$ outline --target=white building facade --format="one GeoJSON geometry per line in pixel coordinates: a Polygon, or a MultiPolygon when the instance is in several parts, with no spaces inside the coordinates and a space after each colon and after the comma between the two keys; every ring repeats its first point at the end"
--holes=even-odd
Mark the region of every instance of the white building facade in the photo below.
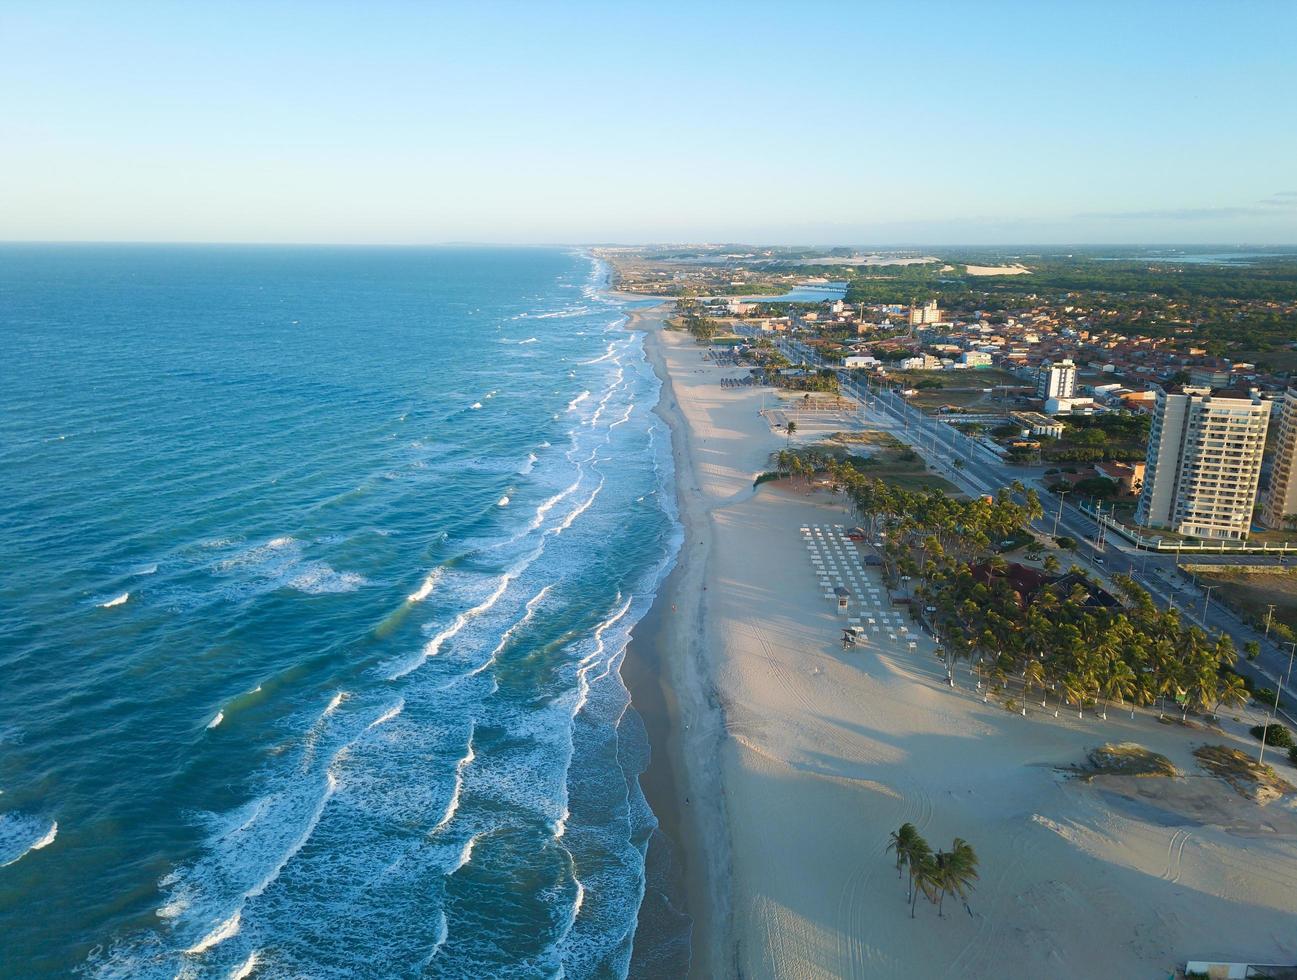
{"type": "Polygon", "coordinates": [[[1066,400],[1075,397],[1077,369],[1073,361],[1069,359],[1064,359],[1055,364],[1042,365],[1038,374],[1037,387],[1037,397],[1046,401],[1052,399],[1066,400]]]}
{"type": "Polygon", "coordinates": [[[1256,393],[1214,393],[1204,388],[1188,388],[1176,393],[1158,392],[1150,433],[1145,476],[1135,522],[1148,527],[1165,528],[1187,536],[1212,539],[1245,540],[1250,532],[1270,410],[1256,393]]]}
{"type": "Polygon", "coordinates": [[[1261,524],[1270,529],[1281,529],[1287,526],[1284,521],[1285,516],[1297,514],[1297,389],[1289,388],[1284,394],[1279,412],[1278,430],[1274,446],[1274,457],[1269,486],[1263,500],[1261,524]]]}

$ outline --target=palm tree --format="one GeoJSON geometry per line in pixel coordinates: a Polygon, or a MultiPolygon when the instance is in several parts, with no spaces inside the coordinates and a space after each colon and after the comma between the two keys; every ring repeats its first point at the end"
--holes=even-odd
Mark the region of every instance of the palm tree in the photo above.
{"type": "Polygon", "coordinates": [[[1022,714],[1026,715],[1025,703],[1032,685],[1037,686],[1042,690],[1042,697],[1041,708],[1045,707],[1045,696],[1044,692],[1046,680],[1044,666],[1040,660],[1033,658],[1028,661],[1023,671],[1024,703],[1022,714]]]}
{"type": "Polygon", "coordinates": [[[915,848],[915,852],[908,863],[912,885],[910,894],[911,918],[915,918],[915,909],[918,897],[921,892],[931,899],[933,894],[939,883],[941,873],[936,860],[926,842],[921,841],[921,848],[915,848]]]}
{"type": "Polygon", "coordinates": [[[1216,692],[1217,700],[1212,714],[1217,714],[1222,705],[1230,707],[1241,707],[1247,704],[1250,696],[1242,677],[1235,673],[1226,677],[1216,692]]]}
{"type": "MultiPolygon", "coordinates": [[[[896,866],[899,878],[902,873],[902,866],[907,864],[916,844],[923,841],[916,828],[912,823],[906,822],[896,831],[892,832],[889,836],[888,850],[896,852],[896,866]]],[[[907,891],[907,902],[910,896],[907,891]]]]}
{"type": "Polygon", "coordinates": [[[1052,554],[1047,554],[1044,559],[1042,565],[1045,572],[1052,575],[1057,573],[1060,568],[1060,564],[1056,556],[1052,554]]]}
{"type": "Polygon", "coordinates": [[[797,432],[797,422],[789,420],[786,427],[787,441],[790,445],[792,436],[797,432]]]}
{"type": "Polygon", "coordinates": [[[979,861],[973,848],[963,838],[954,838],[951,852],[939,852],[936,857],[937,873],[935,884],[940,888],[938,903],[940,918],[943,914],[944,896],[949,892],[957,894],[962,900],[966,900],[967,894],[974,887],[973,882],[979,877],[977,869],[979,861]]]}
{"type": "Polygon", "coordinates": [[[1084,701],[1089,691],[1089,680],[1076,672],[1065,675],[1062,679],[1064,693],[1068,701],[1074,701],[1078,708],[1078,718],[1083,718],[1084,701]]]}
{"type": "Polygon", "coordinates": [[[1107,720],[1106,710],[1107,702],[1125,703],[1125,698],[1134,697],[1139,687],[1137,678],[1133,670],[1124,660],[1114,659],[1108,665],[1100,686],[1100,691],[1105,701],[1101,716],[1103,720],[1107,720]]]}

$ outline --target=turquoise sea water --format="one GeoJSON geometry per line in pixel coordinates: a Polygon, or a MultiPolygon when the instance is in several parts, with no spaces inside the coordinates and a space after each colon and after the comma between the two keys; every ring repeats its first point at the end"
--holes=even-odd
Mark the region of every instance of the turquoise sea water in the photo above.
{"type": "Polygon", "coordinates": [[[677,545],[667,434],[651,411],[659,389],[620,307],[598,296],[599,271],[588,257],[557,249],[303,249],[238,247],[10,246],[0,248],[0,325],[5,339],[0,434],[0,977],[83,974],[108,977],[623,976],[643,884],[643,848],[654,821],[637,787],[648,749],[617,672],[629,628],[647,607],[677,545]]]}

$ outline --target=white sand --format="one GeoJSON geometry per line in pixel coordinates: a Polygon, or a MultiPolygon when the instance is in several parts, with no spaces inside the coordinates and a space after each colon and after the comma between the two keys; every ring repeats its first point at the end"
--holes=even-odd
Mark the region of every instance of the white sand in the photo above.
{"type": "Polygon", "coordinates": [[[966,265],[967,273],[972,276],[996,276],[1030,274],[1030,270],[1020,264],[1016,263],[1008,266],[994,266],[966,265]]]}
{"type": "Polygon", "coordinates": [[[784,440],[759,417],[760,391],[721,388],[715,380],[738,372],[713,366],[686,335],[654,336],[649,352],[669,365],[672,384],[661,410],[677,428],[677,465],[687,538],[667,657],[684,727],[676,761],[691,805],[685,822],[691,910],[697,919],[693,971],[696,976],[793,977],[1163,977],[1186,958],[1211,957],[1278,963],[1297,961],[1297,812],[1281,803],[1258,809],[1209,777],[1169,781],[1101,778],[1090,784],[1063,778],[1055,768],[1083,761],[1086,749],[1107,741],[1137,741],[1170,757],[1185,773],[1198,774],[1191,747],[1226,737],[1159,724],[1149,714],[1057,719],[1034,703],[1027,719],[981,700],[964,668],[952,693],[926,639],[914,654],[887,639],[844,653],[839,642],[841,620],[821,594],[798,527],[850,522],[839,500],[776,484],[752,490],[752,477],[784,440]],[[923,901],[913,922],[886,845],[888,833],[908,819],[936,849],[964,836],[981,856],[982,878],[967,911],[948,900],[944,920],[923,901]]]}

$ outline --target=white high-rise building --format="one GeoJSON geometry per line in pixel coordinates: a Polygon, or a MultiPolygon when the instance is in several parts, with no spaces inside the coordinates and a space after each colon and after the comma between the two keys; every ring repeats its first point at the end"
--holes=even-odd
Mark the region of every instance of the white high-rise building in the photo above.
{"type": "Polygon", "coordinates": [[[1255,392],[1213,392],[1206,388],[1187,387],[1180,392],[1158,392],[1150,432],[1146,471],[1135,520],[1143,526],[1166,528],[1191,537],[1244,540],[1249,534],[1261,467],[1270,410],[1255,392]]]}
{"type": "Polygon", "coordinates": [[[1263,499],[1261,523],[1267,528],[1278,529],[1286,527],[1284,518],[1289,515],[1297,514],[1297,389],[1289,388],[1283,396],[1274,448],[1273,465],[1268,489],[1263,499]]]}
{"type": "Polygon", "coordinates": [[[1072,359],[1064,359],[1055,364],[1043,364],[1038,372],[1037,381],[1037,397],[1043,400],[1058,399],[1072,399],[1075,395],[1077,369],[1072,359]]]}
{"type": "Polygon", "coordinates": [[[908,316],[908,321],[911,326],[941,323],[942,313],[936,300],[931,300],[921,307],[912,305],[909,309],[908,316]]]}

